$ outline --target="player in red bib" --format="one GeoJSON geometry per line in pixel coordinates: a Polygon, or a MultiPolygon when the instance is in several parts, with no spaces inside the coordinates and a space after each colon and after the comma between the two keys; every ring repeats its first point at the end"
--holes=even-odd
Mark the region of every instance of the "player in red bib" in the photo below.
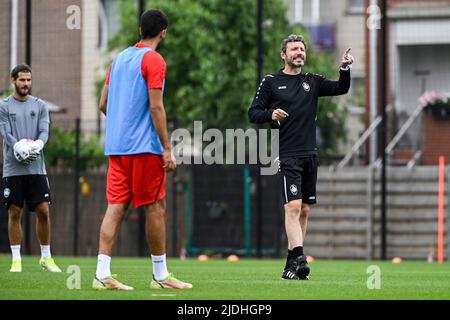
{"type": "Polygon", "coordinates": [[[93,282],[93,289],[133,290],[133,288],[120,282],[111,274],[110,265],[113,248],[128,205],[132,203],[133,207],[144,206],[146,213],[146,222],[147,240],[151,254],[153,267],[153,277],[150,288],[190,289],[193,285],[180,281],[168,272],[166,264],[165,207],[165,191],[166,173],[175,170],[176,163],[171,151],[169,136],[167,130],[166,115],[163,103],[163,95],[166,70],[166,64],[162,56],[156,51],[166,34],[168,23],[167,15],[158,10],[148,10],[142,15],[140,25],[141,41],[118,54],[111,65],[101,96],[100,107],[106,118],[105,154],[109,156],[109,165],[106,190],[108,206],[101,228],[97,269],[93,282]]]}

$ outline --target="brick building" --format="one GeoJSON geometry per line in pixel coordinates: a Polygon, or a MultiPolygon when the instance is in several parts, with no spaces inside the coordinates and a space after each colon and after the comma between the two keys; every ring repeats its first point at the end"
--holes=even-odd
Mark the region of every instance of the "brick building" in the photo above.
{"type": "MultiPolygon", "coordinates": [[[[387,5],[387,73],[387,99],[393,110],[389,115],[389,124],[388,143],[413,113],[419,104],[419,97],[426,91],[439,91],[445,93],[450,93],[450,0],[388,0],[387,5]]],[[[442,154],[446,156],[446,163],[450,163],[450,119],[442,119],[431,118],[429,114],[422,112],[400,141],[392,154],[391,160],[409,161],[414,153],[422,154],[420,163],[427,165],[436,165],[438,156],[442,154]]],[[[366,68],[367,79],[366,88],[369,89],[370,73],[368,62],[366,68]]],[[[367,49],[367,61],[372,57],[367,49]]],[[[366,34],[367,40],[370,34],[367,30],[366,34]]],[[[367,115],[370,108],[367,102],[367,115]]],[[[370,0],[366,0],[366,5],[370,4],[370,0]]],[[[382,53],[378,50],[379,58],[382,53]]]]}
{"type": "MultiPolygon", "coordinates": [[[[84,129],[95,130],[99,116],[97,109],[97,98],[95,88],[96,81],[104,77],[106,60],[104,52],[109,28],[108,13],[117,6],[116,2],[112,0],[93,1],[89,0],[31,0],[31,65],[33,69],[33,94],[58,106],[67,111],[60,114],[52,114],[52,123],[66,126],[77,118],[81,118],[84,129]]],[[[0,46],[0,92],[9,88],[9,75],[12,65],[25,62],[26,0],[2,0],[0,4],[0,35],[2,46],[0,46]],[[15,37],[14,32],[15,27],[17,32],[15,37]],[[16,15],[18,20],[12,19],[16,15]]]]}

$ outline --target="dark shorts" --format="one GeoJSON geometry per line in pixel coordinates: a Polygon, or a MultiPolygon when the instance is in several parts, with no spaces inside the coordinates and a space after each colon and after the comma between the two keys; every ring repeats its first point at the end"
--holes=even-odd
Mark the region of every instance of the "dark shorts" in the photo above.
{"type": "Polygon", "coordinates": [[[280,178],[283,200],[285,204],[291,201],[300,199],[303,203],[312,204],[316,204],[316,186],[318,165],[319,165],[317,156],[311,156],[307,157],[287,157],[280,160],[279,178],[280,178]]]}
{"type": "Polygon", "coordinates": [[[3,199],[3,203],[8,209],[12,203],[13,204],[19,207],[23,208],[24,202],[25,201],[29,211],[34,211],[37,205],[43,202],[51,203],[50,193],[50,189],[47,177],[46,175],[25,175],[23,176],[17,176],[7,177],[2,179],[3,199]]]}

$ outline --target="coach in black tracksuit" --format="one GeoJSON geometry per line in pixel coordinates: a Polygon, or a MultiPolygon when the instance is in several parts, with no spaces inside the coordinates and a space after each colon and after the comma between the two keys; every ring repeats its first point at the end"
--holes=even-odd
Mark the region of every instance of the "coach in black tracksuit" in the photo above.
{"type": "Polygon", "coordinates": [[[345,52],[341,65],[339,81],[331,81],[317,74],[303,73],[302,69],[306,60],[306,48],[303,36],[291,35],[282,41],[281,56],[285,63],[284,69],[267,76],[262,80],[248,113],[251,122],[260,124],[269,122],[275,128],[279,128],[280,168],[279,173],[283,197],[285,204],[285,226],[289,244],[286,265],[282,275],[282,279],[293,280],[308,280],[309,270],[303,248],[303,243],[306,233],[308,214],[310,210],[310,205],[316,203],[316,186],[318,162],[317,158],[316,135],[316,120],[318,97],[342,95],[348,92],[350,85],[350,66],[353,62],[353,57],[349,54],[350,48],[345,52]]]}

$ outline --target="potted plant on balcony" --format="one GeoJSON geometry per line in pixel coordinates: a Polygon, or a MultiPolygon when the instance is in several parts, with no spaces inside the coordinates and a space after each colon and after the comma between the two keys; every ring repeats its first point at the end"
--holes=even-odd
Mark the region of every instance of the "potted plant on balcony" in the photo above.
{"type": "Polygon", "coordinates": [[[424,106],[424,110],[431,115],[438,118],[445,119],[450,118],[450,98],[442,93],[435,91],[426,91],[419,99],[419,103],[424,106]]]}
{"type": "Polygon", "coordinates": [[[450,159],[450,150],[449,146],[450,136],[450,105],[449,96],[435,91],[425,92],[420,98],[419,101],[423,107],[424,113],[422,119],[423,125],[422,154],[422,164],[427,165],[436,165],[438,162],[439,156],[444,155],[446,159],[450,159]]]}

